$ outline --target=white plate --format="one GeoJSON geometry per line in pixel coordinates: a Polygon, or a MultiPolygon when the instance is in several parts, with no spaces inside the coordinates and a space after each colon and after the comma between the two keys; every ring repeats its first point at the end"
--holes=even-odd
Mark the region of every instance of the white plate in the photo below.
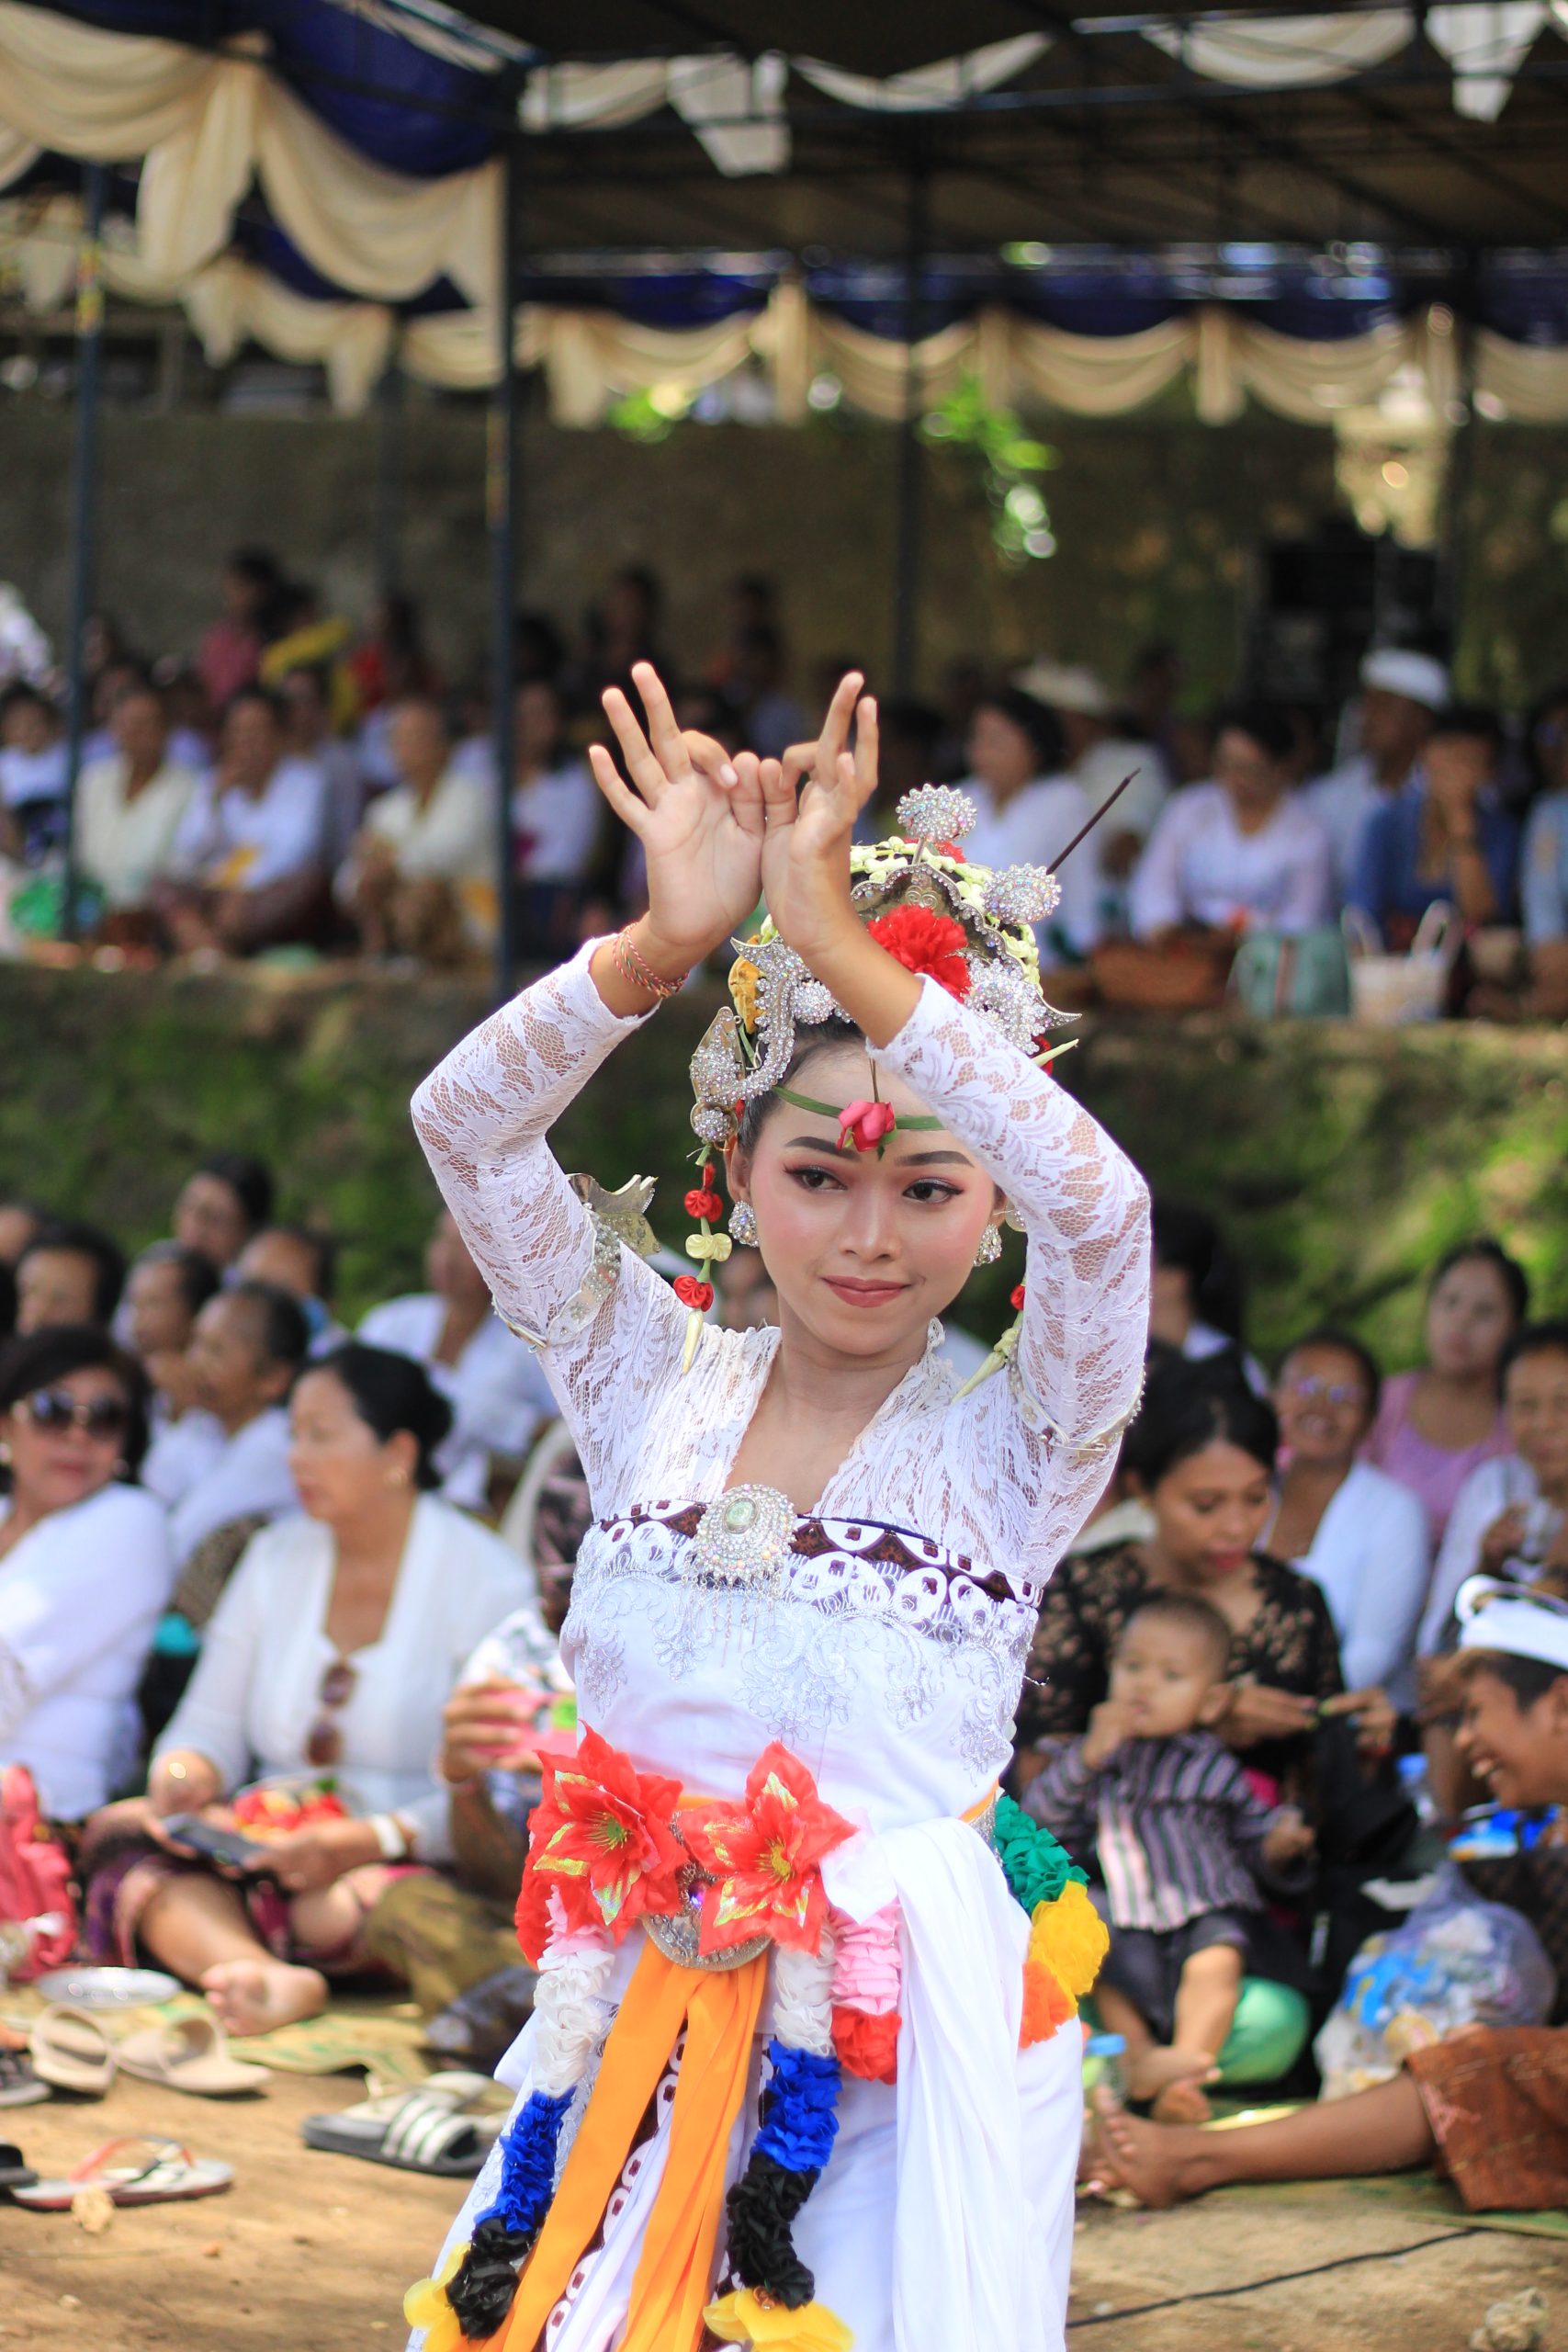
{"type": "Polygon", "coordinates": [[[36,1990],[49,2001],[64,2006],[92,2009],[118,2009],[161,2004],[175,1996],[181,1989],[178,1980],[164,1973],[150,1969],[105,1966],[85,1966],[56,1969],[36,1981],[36,1990]]]}

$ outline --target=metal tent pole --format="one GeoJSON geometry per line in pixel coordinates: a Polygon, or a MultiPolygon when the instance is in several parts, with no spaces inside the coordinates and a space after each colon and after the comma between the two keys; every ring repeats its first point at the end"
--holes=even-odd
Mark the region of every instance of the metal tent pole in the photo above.
{"type": "Polygon", "coordinates": [[[374,568],[378,596],[384,601],[401,586],[401,535],[403,510],[404,410],[405,380],[400,363],[400,344],[395,331],[385,368],[377,387],[375,458],[374,568]]]}
{"type": "Polygon", "coordinates": [[[496,968],[497,1001],[506,1001],[513,992],[519,949],[510,807],[515,769],[514,671],[520,485],[518,450],[520,382],[515,352],[515,305],[521,281],[522,204],[521,132],[514,124],[507,132],[501,178],[502,212],[498,373],[490,410],[487,459],[487,514],[491,557],[492,741],[497,788],[497,843],[499,898],[496,968]]]}
{"type": "Polygon", "coordinates": [[[904,300],[904,322],[908,355],[904,413],[900,426],[897,471],[893,610],[893,679],[895,695],[908,698],[915,690],[919,644],[919,575],[922,548],[922,448],[919,430],[923,411],[924,378],[918,349],[923,338],[926,309],[923,280],[930,242],[929,176],[924,158],[917,156],[909,170],[904,300]]]}
{"type": "Polygon", "coordinates": [[[77,934],[76,794],[87,723],[86,630],[92,605],[96,551],[102,341],[104,305],[101,263],[101,241],[107,174],[105,164],[92,162],[84,172],[84,230],[78,251],[75,323],[77,356],[76,407],[73,469],[73,534],[69,616],[65,861],[62,930],[69,940],[77,934]]]}

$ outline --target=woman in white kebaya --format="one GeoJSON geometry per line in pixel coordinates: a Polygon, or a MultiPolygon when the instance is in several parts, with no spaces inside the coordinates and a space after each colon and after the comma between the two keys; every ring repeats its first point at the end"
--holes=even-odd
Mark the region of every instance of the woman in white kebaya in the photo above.
{"type": "Polygon", "coordinates": [[[542,1975],[535,2018],[502,2071],[519,2103],[433,2278],[409,2298],[431,2351],[493,2336],[514,2352],[694,2352],[705,2340],[896,2352],[1048,2352],[1063,2343],[1080,2098],[1073,2000],[1093,1972],[1099,1930],[1064,1855],[997,1793],[1043,1582],[1099,1496],[1139,1386],[1148,1309],[1148,1199],[1135,1170],[1033,1057],[1048,1025],[1032,930],[1055,902],[1050,876],[964,863],[965,796],[931,786],[905,797],[894,840],[852,850],[854,821],[875,786],[876,707],[846,677],[817,743],[768,763],[679,733],[655,673],[638,667],[650,741],[615,689],[604,700],[636,788],[595,749],[597,781],[648,853],[649,913],[527,990],[457,1048],[416,1096],[415,1125],[503,1317],[536,1347],[581,1454],[593,1504],[562,1643],[585,1727],[574,1756],[547,1770],[518,1917],[542,1975]],[[769,917],[732,966],[730,998],[694,1057],[694,1273],[667,1287],[637,1255],[647,1187],[609,1193],[556,1166],[544,1137],[608,1054],[748,921],[761,894],[769,917]],[[1025,1295],[990,1376],[963,1387],[939,1353],[942,1315],[1009,1217],[1029,1235],[1025,1295]],[[760,1249],[779,1298],[779,1326],[729,1330],[703,1320],[731,1237],[760,1249]],[[723,1231],[719,1162],[735,1208],[723,1231]]]}

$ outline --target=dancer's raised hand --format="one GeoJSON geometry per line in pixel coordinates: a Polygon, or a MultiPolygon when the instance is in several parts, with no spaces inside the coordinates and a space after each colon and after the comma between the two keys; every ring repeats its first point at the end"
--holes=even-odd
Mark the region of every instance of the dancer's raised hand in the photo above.
{"type": "Polygon", "coordinates": [[[648,872],[647,945],[658,970],[689,969],[724,942],[751,914],[760,895],[763,820],[758,762],[750,758],[734,762],[713,738],[680,730],[668,694],[651,663],[634,664],[633,674],[647,716],[646,734],[624,693],[612,686],[603,696],[604,707],[625,758],[633,786],[627,786],[604,746],[594,744],[588,752],[595,780],[611,806],[643,844],[648,872]]]}
{"type": "Polygon", "coordinates": [[[763,762],[759,775],[766,827],[762,851],[762,882],[769,910],[781,935],[816,970],[821,955],[854,919],[851,897],[850,853],[856,819],[876,789],[878,745],[877,713],[874,698],[862,695],[863,675],[852,671],[842,679],[831,701],[818,742],[790,747],[782,763],[763,762]],[[857,731],[854,752],[848,749],[852,723],[857,731]]]}

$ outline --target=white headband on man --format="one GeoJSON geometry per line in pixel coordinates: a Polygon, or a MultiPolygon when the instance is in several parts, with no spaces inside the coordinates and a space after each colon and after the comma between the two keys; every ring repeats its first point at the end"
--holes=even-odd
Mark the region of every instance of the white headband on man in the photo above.
{"type": "Polygon", "coordinates": [[[1461,1651],[1496,1653],[1536,1660],[1568,1673],[1568,1604],[1550,1596],[1483,1576],[1474,1576],[1462,1584],[1455,1601],[1461,1651]]]}
{"type": "Polygon", "coordinates": [[[1368,652],[1360,666],[1359,677],[1363,686],[1382,690],[1417,704],[1435,713],[1447,709],[1451,695],[1448,672],[1437,659],[1409,649],[1383,648],[1368,652]]]}

